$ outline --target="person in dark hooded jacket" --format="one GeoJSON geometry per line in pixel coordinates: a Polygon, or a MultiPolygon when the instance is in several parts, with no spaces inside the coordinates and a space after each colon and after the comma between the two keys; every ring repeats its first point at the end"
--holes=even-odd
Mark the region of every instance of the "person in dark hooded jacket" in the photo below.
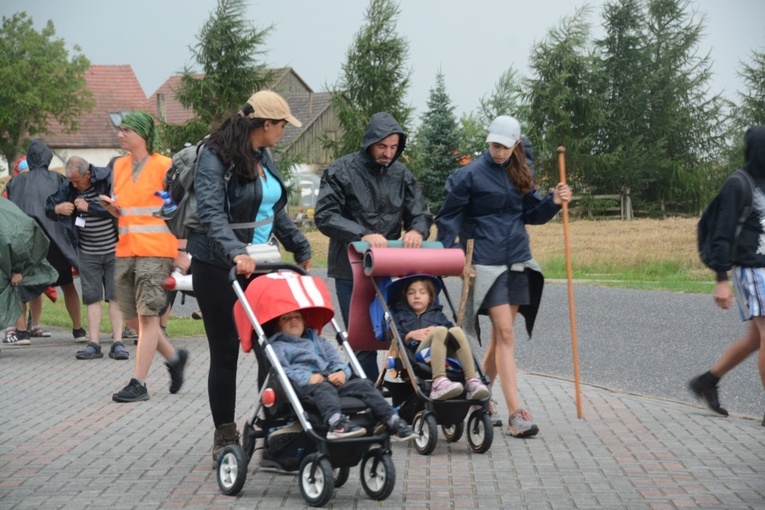
{"type": "MultiPolygon", "coordinates": [[[[729,347],[708,371],[692,379],[689,383],[689,389],[713,411],[726,417],[729,413],[720,405],[717,386],[722,377],[752,354],[759,351],[758,366],[762,383],[765,388],[765,290],[765,227],[765,144],[765,125],[749,127],[745,135],[745,163],[743,168],[751,177],[755,185],[753,191],[752,212],[745,222],[736,242],[736,261],[732,259],[732,246],[742,204],[744,191],[738,179],[728,179],[720,192],[721,204],[718,218],[714,228],[710,267],[716,271],[717,283],[713,293],[715,303],[725,310],[732,305],[734,299],[727,272],[732,272],[737,303],[742,319],[751,321],[746,333],[729,347]]],[[[765,417],[762,423],[765,427],[765,417]]]]}
{"type": "Polygon", "coordinates": [[[535,189],[534,174],[527,158],[531,151],[523,145],[519,121],[509,116],[499,116],[490,123],[487,139],[488,149],[475,160],[450,176],[446,183],[447,197],[436,219],[439,240],[448,248],[474,240],[473,258],[475,281],[470,292],[468,311],[488,314],[492,322],[491,341],[483,360],[483,368],[492,383],[498,376],[510,416],[506,433],[514,437],[531,437],[539,432],[530,412],[522,408],[517,389],[517,377],[514,352],[514,322],[519,312],[530,305],[536,308],[541,297],[542,272],[532,258],[526,224],[544,224],[556,215],[563,202],[570,200],[571,192],[566,184],[558,183],[553,192],[543,196],[535,189]]]}
{"type": "MultiPolygon", "coordinates": [[[[314,217],[317,228],[330,239],[328,258],[328,276],[334,278],[337,296],[344,322],[347,328],[353,284],[351,267],[347,254],[349,243],[357,241],[366,241],[373,247],[386,247],[388,240],[397,240],[403,236],[404,247],[417,248],[428,238],[433,218],[426,206],[423,195],[412,174],[399,159],[406,146],[406,136],[398,122],[389,113],[381,112],[372,115],[358,152],[346,155],[333,162],[322,175],[314,217]]],[[[356,353],[367,377],[375,381],[379,373],[376,350],[356,353]]]]}
{"type": "MultiPolygon", "coordinates": [[[[72,333],[75,341],[87,340],[87,334],[82,327],[80,312],[80,299],[73,281],[72,268],[78,269],[77,248],[73,232],[63,224],[52,220],[46,216],[46,201],[49,196],[56,193],[61,185],[67,183],[64,176],[48,168],[54,156],[51,151],[41,140],[32,140],[27,151],[27,161],[30,171],[19,174],[10,181],[7,188],[8,198],[28,215],[36,220],[51,241],[48,250],[47,261],[58,271],[58,279],[52,286],[60,286],[64,294],[66,307],[72,322],[72,333]]],[[[47,286],[40,288],[21,286],[22,300],[28,302],[42,294],[47,286]]],[[[32,317],[32,330],[39,330],[39,318],[32,317]]]]}

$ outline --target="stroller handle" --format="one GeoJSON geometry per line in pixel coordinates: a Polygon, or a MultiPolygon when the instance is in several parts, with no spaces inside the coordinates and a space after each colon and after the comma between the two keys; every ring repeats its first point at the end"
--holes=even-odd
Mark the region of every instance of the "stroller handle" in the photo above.
{"type": "MultiPolygon", "coordinates": [[[[256,263],[256,268],[254,274],[263,274],[283,270],[289,270],[302,275],[308,275],[309,273],[302,267],[298,265],[289,263],[256,263]]],[[[229,283],[232,284],[237,278],[236,270],[237,266],[233,265],[229,272],[229,283]]]]}

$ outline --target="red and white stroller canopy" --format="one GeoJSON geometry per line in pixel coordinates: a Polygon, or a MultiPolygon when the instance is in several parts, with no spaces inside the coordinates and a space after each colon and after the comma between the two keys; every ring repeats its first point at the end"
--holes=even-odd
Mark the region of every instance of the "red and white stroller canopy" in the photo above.
{"type": "MultiPolygon", "coordinates": [[[[305,316],[306,326],[321,332],[324,327],[334,316],[330,294],[326,284],[323,280],[306,275],[302,275],[292,272],[278,272],[266,274],[255,279],[250,283],[245,291],[245,296],[259,324],[263,324],[284,314],[300,309],[305,316]]],[[[254,326],[250,321],[241,302],[237,301],[234,307],[234,318],[243,351],[248,352],[252,349],[252,335],[254,326]]]]}

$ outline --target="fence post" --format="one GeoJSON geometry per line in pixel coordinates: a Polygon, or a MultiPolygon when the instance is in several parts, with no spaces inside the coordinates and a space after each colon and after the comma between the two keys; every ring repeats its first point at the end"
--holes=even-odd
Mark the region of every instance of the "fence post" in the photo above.
{"type": "Polygon", "coordinates": [[[621,192],[621,212],[622,220],[629,221],[633,219],[633,212],[630,194],[630,188],[626,187],[622,187],[621,192]]]}

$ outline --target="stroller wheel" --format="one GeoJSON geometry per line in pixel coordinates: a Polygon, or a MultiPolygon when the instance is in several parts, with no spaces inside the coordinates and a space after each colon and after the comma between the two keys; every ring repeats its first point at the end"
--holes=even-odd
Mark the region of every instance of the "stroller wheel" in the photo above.
{"type": "Polygon", "coordinates": [[[482,410],[477,410],[470,414],[467,424],[467,437],[471,450],[476,453],[484,453],[489,450],[493,441],[493,424],[490,414],[482,410]]]}
{"type": "Polygon", "coordinates": [[[420,435],[414,441],[416,450],[422,455],[429,455],[435,448],[437,441],[437,426],[435,416],[431,413],[421,413],[416,414],[413,424],[414,431],[420,435]]]}
{"type": "Polygon", "coordinates": [[[457,442],[462,436],[464,432],[464,422],[460,422],[452,425],[442,425],[441,427],[442,433],[445,439],[449,442],[457,442]]]}
{"type": "Polygon", "coordinates": [[[247,463],[244,452],[240,446],[236,445],[231,445],[224,448],[219,457],[217,472],[217,479],[219,487],[222,493],[229,496],[235,496],[240,492],[246,480],[247,468],[247,463]]]}
{"type": "Polygon", "coordinates": [[[349,478],[350,472],[350,467],[340,467],[338,468],[334,468],[333,471],[334,484],[335,488],[342,487],[346,483],[349,478]]]}
{"type": "Polygon", "coordinates": [[[395,483],[395,467],[390,452],[379,452],[379,448],[367,452],[364,457],[361,466],[361,483],[363,488],[370,499],[380,501],[388,498],[394,489],[395,483]]]}
{"type": "Polygon", "coordinates": [[[324,506],[330,499],[335,486],[332,467],[327,457],[323,456],[314,464],[317,458],[317,454],[312,454],[305,457],[301,463],[299,470],[300,491],[306,502],[311,506],[324,506]]]}

